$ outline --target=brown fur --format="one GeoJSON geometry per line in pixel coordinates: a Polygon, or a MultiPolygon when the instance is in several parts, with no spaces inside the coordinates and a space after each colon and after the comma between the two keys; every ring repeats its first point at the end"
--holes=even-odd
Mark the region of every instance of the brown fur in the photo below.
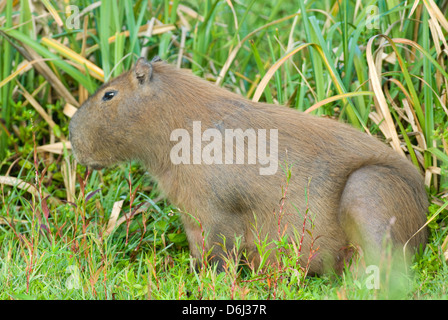
{"type": "MultiPolygon", "coordinates": [[[[302,233],[303,217],[308,207],[308,217],[314,219],[313,239],[317,239],[312,248],[319,247],[318,254],[310,263],[310,272],[322,273],[326,260],[334,265],[344,259],[343,249],[352,244],[361,245],[366,252],[379,255],[384,234],[390,229],[390,238],[399,248],[426,222],[427,198],[421,175],[410,162],[376,139],[337,121],[304,114],[290,108],[253,102],[174,67],[161,61],[148,62],[140,58],[134,69],[123,74],[104,85],[86,101],[70,122],[70,138],[76,158],[80,163],[97,169],[130,160],[139,160],[154,178],[168,199],[182,210],[199,219],[207,236],[207,250],[214,244],[222,242],[222,236],[226,237],[226,245],[231,248],[235,236],[242,236],[242,247],[256,260],[256,252],[254,228],[255,223],[262,239],[267,235],[271,240],[278,237],[278,217],[273,212],[279,212],[285,178],[285,172],[280,167],[275,175],[259,175],[259,165],[240,164],[228,165],[185,164],[173,165],[170,159],[170,150],[177,142],[169,141],[173,129],[184,128],[191,132],[193,121],[202,121],[202,131],[208,128],[255,129],[278,129],[278,165],[292,164],[292,176],[289,183],[281,230],[286,226],[286,234],[302,233]],[[109,101],[102,101],[104,93],[115,89],[116,95],[109,101]]],[[[202,235],[198,225],[188,214],[181,214],[192,254],[201,260],[202,235]]],[[[303,243],[301,263],[306,266],[312,238],[306,232],[303,243]]],[[[410,246],[415,247],[426,242],[428,233],[424,230],[411,239],[410,246]]],[[[213,253],[218,262],[222,249],[215,245],[213,253]]],[[[310,219],[305,227],[311,231],[310,219]]]]}

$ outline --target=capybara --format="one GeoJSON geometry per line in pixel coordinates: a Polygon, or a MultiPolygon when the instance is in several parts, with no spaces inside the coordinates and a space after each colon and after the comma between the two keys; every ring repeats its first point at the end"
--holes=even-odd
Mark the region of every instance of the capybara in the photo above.
{"type": "Polygon", "coordinates": [[[367,257],[380,256],[386,237],[398,250],[410,239],[407,247],[415,249],[427,241],[426,228],[413,236],[425,223],[428,202],[422,176],[411,162],[374,137],[334,120],[302,113],[289,107],[253,102],[156,58],[150,61],[140,57],[133,68],[100,87],[73,116],[69,125],[70,139],[75,157],[80,164],[97,169],[136,159],[146,168],[168,200],[179,208],[192,256],[201,261],[203,251],[208,252],[211,248],[211,258],[221,269],[224,263],[223,252],[231,252],[237,236],[248,260],[257,265],[260,258],[256,243],[287,237],[298,242],[302,239],[300,264],[308,267],[310,272],[319,274],[346,261],[348,247],[358,246],[367,257]]]}

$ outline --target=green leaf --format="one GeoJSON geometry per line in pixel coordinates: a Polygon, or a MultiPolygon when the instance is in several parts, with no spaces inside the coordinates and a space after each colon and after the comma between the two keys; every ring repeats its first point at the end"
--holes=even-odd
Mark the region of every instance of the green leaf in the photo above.
{"type": "Polygon", "coordinates": [[[59,126],[60,125],[56,125],[53,127],[53,131],[56,137],[59,138],[61,137],[62,132],[59,126]]]}
{"type": "Polygon", "coordinates": [[[160,220],[155,223],[155,225],[156,229],[163,232],[166,231],[166,230],[168,226],[168,222],[164,220],[160,220]]]}
{"type": "Polygon", "coordinates": [[[428,148],[427,151],[428,151],[434,155],[440,160],[444,162],[444,163],[448,165],[448,155],[445,154],[440,150],[436,148],[432,147],[430,148],[428,148]]]}
{"type": "Polygon", "coordinates": [[[184,243],[187,239],[185,234],[183,233],[171,233],[167,235],[170,241],[176,244],[180,244],[184,243]]]}

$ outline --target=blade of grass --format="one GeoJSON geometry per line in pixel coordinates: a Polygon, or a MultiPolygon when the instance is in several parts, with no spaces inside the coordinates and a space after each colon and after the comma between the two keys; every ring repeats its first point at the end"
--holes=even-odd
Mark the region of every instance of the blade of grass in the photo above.
{"type": "Polygon", "coordinates": [[[0,81],[0,88],[7,84],[8,83],[19,75],[29,70],[33,64],[39,62],[37,61],[33,61],[29,62],[25,60],[22,64],[17,67],[17,70],[16,70],[4,79],[5,80],[0,81]]]}
{"type": "Polygon", "coordinates": [[[53,17],[58,26],[61,27],[64,25],[62,20],[59,15],[58,12],[53,6],[50,2],[49,0],[42,0],[42,2],[49,12],[53,17]]]}
{"type": "Polygon", "coordinates": [[[48,152],[56,154],[64,154],[64,145],[67,150],[70,150],[71,148],[71,144],[69,141],[65,141],[63,142],[59,142],[51,144],[40,146],[36,148],[37,152],[48,152]]]}
{"type": "MultiPolygon", "coordinates": [[[[153,28],[152,35],[157,35],[166,33],[174,30],[177,28],[173,25],[155,25],[153,28]]],[[[94,52],[100,49],[100,44],[96,44],[86,49],[86,56],[88,56],[94,52]]],[[[145,36],[145,34],[148,28],[148,25],[145,25],[139,28],[138,36],[145,36]]],[[[124,37],[128,37],[130,36],[130,32],[131,31],[128,30],[118,33],[119,36],[123,35],[124,37]]],[[[117,35],[116,35],[109,37],[108,41],[110,45],[111,44],[116,41],[117,35]]]]}
{"type": "Polygon", "coordinates": [[[0,184],[6,184],[28,192],[38,197],[39,193],[39,192],[36,188],[36,187],[31,184],[24,181],[18,178],[7,176],[0,176],[0,184]]]}
{"type": "MultiPolygon", "coordinates": [[[[141,29],[140,28],[143,22],[143,18],[146,11],[147,3],[148,5],[148,0],[141,1],[138,11],[139,13],[136,23],[133,16],[134,12],[133,8],[130,6],[130,2],[126,1],[125,4],[125,9],[127,20],[128,26],[128,30],[130,30],[130,45],[125,49],[129,52],[133,52],[137,57],[141,51],[139,42],[137,41],[139,33],[136,31],[141,29]],[[128,23],[131,22],[131,25],[128,23]]],[[[132,54],[127,60],[125,64],[127,70],[128,68],[129,70],[130,64],[133,60],[132,54]]],[[[115,59],[118,61],[120,59],[115,59]]]]}
{"type": "Polygon", "coordinates": [[[273,64],[264,76],[257,87],[257,88],[252,99],[252,101],[256,102],[260,100],[261,95],[264,91],[265,90],[268,83],[277,70],[279,69],[281,65],[296,53],[307,47],[315,45],[314,44],[306,43],[308,44],[303,44],[295,48],[286,54],[273,64]]]}
{"type": "Polygon", "coordinates": [[[44,59],[39,55],[31,48],[24,44],[22,46],[18,46],[12,42],[9,36],[0,30],[0,34],[12,45],[16,48],[16,49],[23,57],[29,61],[35,61],[34,66],[39,73],[47,80],[58,93],[62,97],[68,102],[78,107],[79,103],[75,99],[49,67],[42,61],[46,60],[50,61],[52,59],[44,59]]]}
{"type": "Polygon", "coordinates": [[[391,138],[391,143],[394,149],[400,154],[404,157],[405,155],[401,148],[400,143],[397,132],[396,132],[394,123],[391,115],[383,92],[381,88],[381,79],[377,71],[377,67],[375,64],[372,54],[372,45],[374,40],[378,35],[370,38],[368,42],[366,50],[370,76],[371,85],[375,94],[375,103],[378,107],[378,109],[384,119],[387,128],[387,132],[386,138],[391,138]]]}
{"type": "Polygon", "coordinates": [[[58,52],[65,57],[80,65],[78,69],[84,69],[83,64],[87,68],[92,76],[101,81],[104,81],[105,74],[103,70],[87,59],[55,40],[44,37],[40,41],[48,47],[52,48],[58,52]]]}
{"type": "MultiPolygon", "coordinates": [[[[266,75],[265,67],[262,62],[259,52],[257,48],[254,44],[254,40],[249,40],[253,54],[254,57],[258,68],[258,72],[261,78],[262,78],[266,75]]],[[[267,86],[265,91],[264,89],[264,93],[266,97],[266,101],[269,103],[273,103],[272,94],[269,88],[269,86],[267,86]]]]}
{"type": "MultiPolygon", "coordinates": [[[[325,94],[324,87],[325,89],[324,81],[324,75],[322,67],[322,62],[318,53],[310,47],[310,56],[314,77],[315,85],[315,89],[318,101],[325,99],[325,94]]],[[[304,1],[300,0],[299,5],[301,10],[303,25],[305,31],[306,41],[309,43],[318,43],[316,31],[311,27],[310,19],[306,10],[304,1]]],[[[320,109],[317,110],[320,112],[320,109]]]]}
{"type": "MultiPolygon", "coordinates": [[[[327,50],[327,44],[323,38],[322,33],[318,25],[316,18],[313,15],[309,20],[315,35],[315,36],[326,59],[325,64],[332,77],[334,81],[334,84],[340,94],[347,92],[337,70],[335,68],[335,64],[332,58],[332,54],[327,50]]],[[[350,122],[354,127],[361,128],[361,123],[364,128],[366,124],[362,122],[363,118],[359,114],[352,102],[348,99],[343,102],[345,103],[344,107],[347,111],[350,122]]],[[[341,112],[341,116],[344,114],[341,112]]],[[[318,100],[323,100],[322,98],[318,100]]]]}
{"type": "MultiPolygon", "coordinates": [[[[425,121],[424,130],[427,146],[433,146],[434,117],[434,110],[432,88],[433,76],[433,72],[430,61],[428,59],[424,59],[423,64],[423,77],[428,86],[424,86],[423,91],[423,100],[425,112],[424,117],[425,121]]],[[[423,46],[424,51],[429,52],[430,50],[430,40],[428,18],[428,12],[424,10],[423,14],[422,29],[422,35],[421,39],[423,46]]],[[[431,159],[431,156],[427,153],[425,153],[425,167],[428,167],[437,162],[435,158],[431,159]]]]}
{"type": "Polygon", "coordinates": [[[101,52],[101,67],[104,73],[104,78],[107,82],[108,78],[109,80],[111,67],[110,62],[111,61],[110,56],[110,45],[108,40],[111,34],[110,17],[113,17],[112,7],[112,1],[104,1],[99,9],[100,11],[99,31],[99,37],[100,39],[99,44],[101,52]]]}
{"type": "MultiPolygon", "coordinates": [[[[432,221],[446,208],[448,207],[448,201],[446,201],[433,215],[429,218],[425,224],[411,236],[404,245],[403,248],[403,253],[405,257],[406,255],[406,249],[408,244],[412,238],[413,238],[420,232],[432,221]]],[[[406,260],[407,259],[403,260],[406,261],[406,260]]]]}
{"type": "Polygon", "coordinates": [[[59,132],[58,137],[59,138],[63,140],[67,140],[64,136],[60,131],[59,127],[43,108],[31,94],[17,81],[16,83],[22,91],[25,97],[29,102],[41,116],[55,132],[59,132]]]}
{"type": "Polygon", "coordinates": [[[236,47],[232,49],[217,78],[215,84],[219,86],[222,82],[228,70],[232,64],[237,54],[245,42],[258,32],[271,26],[293,18],[297,15],[297,13],[279,19],[266,24],[258,28],[251,32],[247,35],[238,43],[236,47]]]}
{"type": "Polygon", "coordinates": [[[419,168],[419,163],[415,154],[415,152],[410,140],[404,127],[397,115],[396,112],[392,111],[392,113],[399,127],[406,144],[408,151],[411,157],[411,159],[416,168],[419,168]]]}
{"type": "MultiPolygon", "coordinates": [[[[339,79],[337,77],[335,73],[333,73],[332,69],[327,59],[319,45],[312,43],[307,43],[298,46],[291,51],[287,53],[275,63],[271,67],[266,73],[266,74],[260,82],[254,95],[251,101],[258,101],[269,81],[281,65],[295,54],[300,51],[308,47],[314,47],[322,59],[332,79],[338,93],[342,95],[346,93],[340,85],[339,79]]],[[[343,102],[348,104],[348,100],[346,96],[343,96],[343,102]]],[[[364,126],[364,129],[367,129],[362,122],[361,124],[364,126]]],[[[360,117],[359,115],[356,116],[360,117]]]]}
{"type": "MultiPolygon", "coordinates": [[[[2,119],[6,122],[4,123],[6,130],[9,130],[10,128],[11,117],[12,111],[7,97],[10,97],[11,89],[9,83],[0,89],[0,98],[2,102],[1,111],[2,119]]],[[[11,71],[13,58],[12,55],[12,47],[10,43],[3,40],[1,51],[1,57],[2,61],[1,70],[2,79],[6,79],[9,75],[11,71]]],[[[13,24],[12,17],[12,13],[13,5],[11,0],[6,2],[5,16],[6,20],[5,24],[5,28],[11,28],[13,24]]],[[[0,137],[0,161],[6,156],[7,144],[7,131],[2,130],[0,137]]]]}
{"type": "Polygon", "coordinates": [[[432,0],[423,0],[423,2],[428,12],[434,20],[440,21],[439,22],[446,31],[448,31],[448,21],[446,17],[446,13],[445,16],[440,10],[436,3],[432,0]]]}
{"type": "MultiPolygon", "coordinates": [[[[280,72],[274,72],[275,82],[276,91],[277,95],[277,101],[282,105],[283,103],[282,84],[280,72]]],[[[271,37],[269,35],[267,36],[269,48],[272,60],[276,62],[276,54],[271,41],[271,37]]],[[[284,64],[285,63],[281,64],[284,65],[284,64]]],[[[258,92],[254,93],[257,94],[257,93],[258,92]]]]}
{"type": "Polygon", "coordinates": [[[374,93],[370,91],[360,91],[358,92],[353,92],[345,93],[333,96],[320,101],[316,103],[312,106],[304,111],[306,113],[310,113],[324,105],[335,101],[353,97],[369,95],[373,97],[374,93]]]}
{"type": "Polygon", "coordinates": [[[90,93],[94,93],[94,86],[92,82],[86,79],[85,75],[69,64],[65,62],[59,57],[48,50],[35,40],[30,38],[16,30],[12,29],[5,30],[0,28],[0,33],[4,32],[3,33],[12,38],[30,47],[35,51],[41,56],[46,59],[50,59],[57,67],[66,72],[77,81],[83,84],[83,85],[90,93]]]}

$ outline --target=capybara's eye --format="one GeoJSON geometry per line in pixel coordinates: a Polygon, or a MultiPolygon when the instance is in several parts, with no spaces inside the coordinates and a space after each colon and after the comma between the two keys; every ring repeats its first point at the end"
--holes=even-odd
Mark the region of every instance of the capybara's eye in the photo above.
{"type": "Polygon", "coordinates": [[[117,92],[115,91],[107,91],[104,95],[102,99],[104,101],[109,101],[115,96],[117,92]]]}

